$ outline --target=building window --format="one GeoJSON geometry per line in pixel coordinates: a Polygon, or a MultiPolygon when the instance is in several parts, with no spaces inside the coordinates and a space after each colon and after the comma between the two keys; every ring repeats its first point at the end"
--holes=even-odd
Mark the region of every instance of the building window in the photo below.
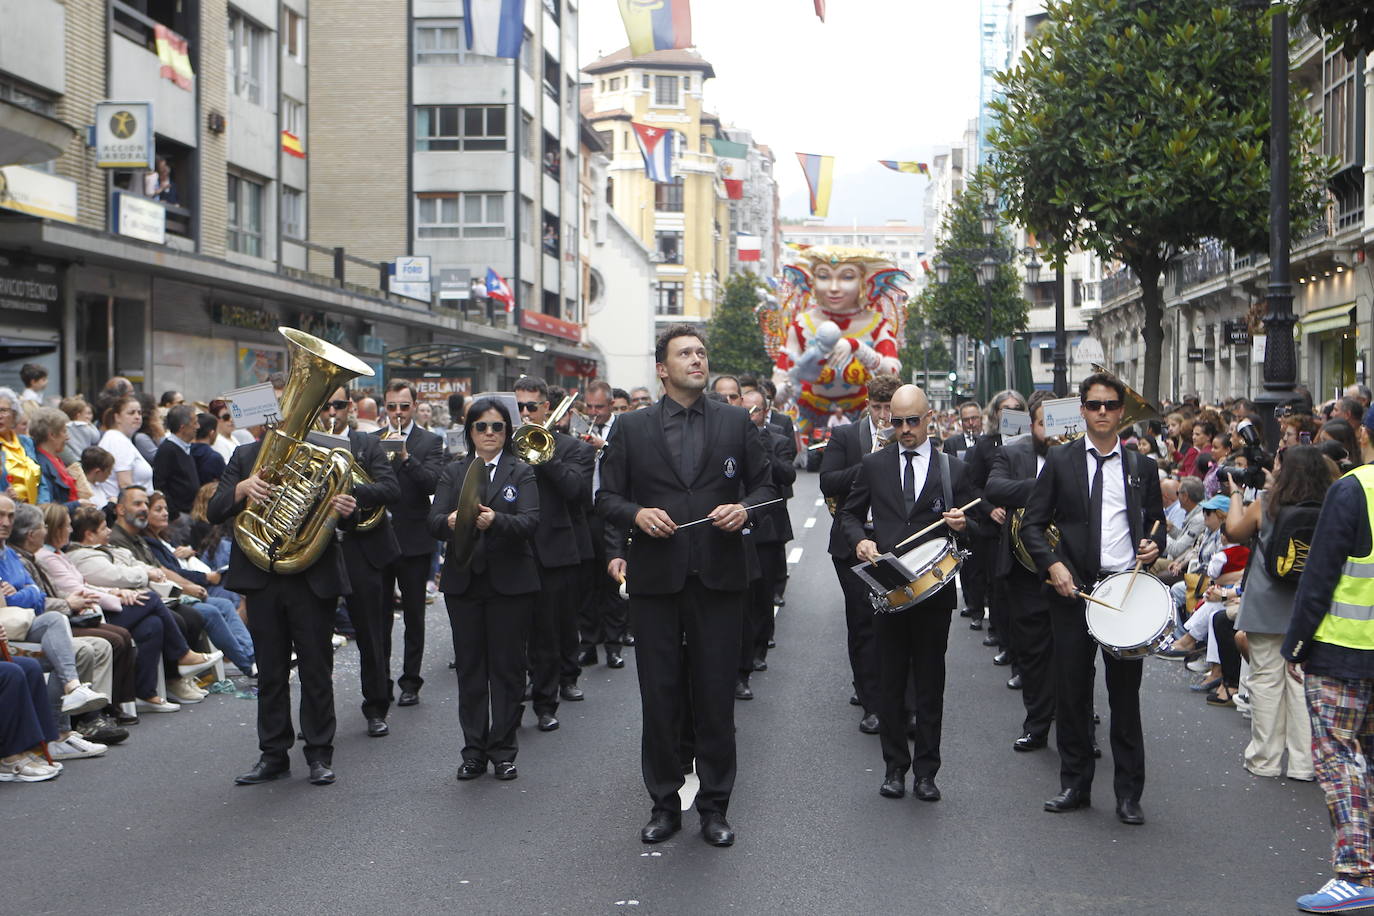
{"type": "Polygon", "coordinates": [[[506,115],[504,106],[416,106],[416,151],[504,150],[506,146],[506,115]]]}
{"type": "Polygon", "coordinates": [[[654,105],[679,107],[681,103],[679,92],[680,82],[676,75],[669,76],[659,75],[654,77],[654,105]]]}
{"type": "Polygon", "coordinates": [[[532,200],[522,195],[520,212],[521,230],[521,240],[527,244],[532,244],[532,238],[535,231],[534,209],[532,200]]]}
{"type": "Polygon", "coordinates": [[[287,96],[282,96],[282,129],[290,133],[304,143],[306,126],[306,105],[287,96]]]}
{"type": "Polygon", "coordinates": [[[261,104],[265,74],[268,32],[237,12],[231,11],[228,18],[228,35],[230,78],[234,93],[252,103],[261,104]]]}
{"type": "Polygon", "coordinates": [[[303,191],[284,186],[282,190],[282,231],[284,236],[296,239],[307,239],[306,222],[305,195],[303,191]]]}
{"type": "Polygon", "coordinates": [[[305,63],[305,47],[306,21],[304,17],[293,10],[286,8],[284,12],[282,43],[283,54],[299,63],[305,63]]]}
{"type": "Polygon", "coordinates": [[[684,295],[684,284],[680,282],[661,282],[657,283],[658,289],[656,308],[656,315],[683,315],[684,295]]]}
{"type": "Polygon", "coordinates": [[[461,20],[417,20],[415,27],[415,65],[457,65],[463,63],[465,43],[461,20]]]}
{"type": "Polygon", "coordinates": [[[655,210],[662,212],[683,212],[683,191],[684,185],[682,176],[675,176],[670,183],[655,183],[655,210]]]}
{"type": "Polygon", "coordinates": [[[556,103],[560,102],[560,92],[561,72],[558,62],[549,54],[545,52],[543,68],[543,84],[545,94],[556,103]]]}
{"type": "Polygon", "coordinates": [[[532,162],[534,158],[534,147],[533,143],[534,125],[533,117],[522,112],[521,121],[521,132],[520,142],[523,157],[532,162]]]}
{"type": "Polygon", "coordinates": [[[545,254],[556,257],[560,255],[559,225],[557,217],[545,211],[543,214],[542,247],[545,254]]]}
{"type": "Polygon", "coordinates": [[[621,78],[610,78],[608,86],[608,91],[613,92],[619,91],[621,87],[621,78]]]}
{"type": "Polygon", "coordinates": [[[227,215],[226,244],[229,250],[257,257],[263,257],[263,184],[249,178],[230,174],[227,183],[227,215]]]}
{"type": "Polygon", "coordinates": [[[501,193],[418,192],[416,198],[417,234],[419,238],[502,238],[506,235],[505,195],[501,193]]]}
{"type": "Polygon", "coordinates": [[[614,155],[614,141],[615,135],[613,131],[609,130],[599,130],[595,132],[603,147],[607,154],[614,155]]]}
{"type": "Polygon", "coordinates": [[[543,165],[545,173],[550,177],[556,180],[561,180],[561,165],[558,142],[552,135],[545,131],[543,135],[543,165]]]}
{"type": "Polygon", "coordinates": [[[523,70],[528,74],[533,76],[534,64],[533,54],[534,38],[533,33],[526,29],[524,32],[524,36],[521,48],[521,65],[523,70]]]}
{"type": "Polygon", "coordinates": [[[645,91],[651,88],[651,76],[647,73],[643,73],[645,74],[641,74],[642,78],[642,87],[645,91]]]}
{"type": "Polygon", "coordinates": [[[545,8],[551,15],[555,24],[560,24],[560,19],[559,0],[544,0],[543,4],[545,8]]]}
{"type": "Polygon", "coordinates": [[[1053,364],[1053,349],[1049,347],[1039,347],[1040,359],[1039,361],[1041,365],[1053,364]]]}
{"type": "Polygon", "coordinates": [[[683,233],[679,231],[660,231],[655,233],[657,256],[658,263],[675,264],[683,264],[683,233]]]}

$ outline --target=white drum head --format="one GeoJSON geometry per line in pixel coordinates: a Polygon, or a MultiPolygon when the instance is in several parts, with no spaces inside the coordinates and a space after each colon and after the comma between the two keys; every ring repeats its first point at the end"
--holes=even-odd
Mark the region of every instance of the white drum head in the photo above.
{"type": "Polygon", "coordinates": [[[1100,582],[1092,591],[1092,597],[1122,609],[1117,611],[1093,602],[1087,602],[1087,622],[1090,633],[1099,643],[1121,649],[1129,649],[1148,645],[1155,640],[1168,625],[1172,615],[1172,603],[1168,588],[1158,579],[1146,572],[1136,576],[1134,586],[1130,587],[1132,572],[1116,573],[1100,582]]]}
{"type": "Polygon", "coordinates": [[[947,539],[942,538],[921,543],[917,545],[901,557],[901,563],[915,573],[928,568],[947,552],[949,547],[947,539]]]}

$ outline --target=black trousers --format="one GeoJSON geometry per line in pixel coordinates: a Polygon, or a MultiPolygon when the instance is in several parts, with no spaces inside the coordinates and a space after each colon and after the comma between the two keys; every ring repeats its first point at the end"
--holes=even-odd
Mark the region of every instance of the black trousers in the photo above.
{"type": "Polygon", "coordinates": [[[392,702],[393,684],[390,674],[389,655],[390,630],[392,622],[390,592],[385,590],[383,570],[372,567],[365,559],[350,557],[349,575],[352,592],[346,599],[347,612],[354,630],[359,654],[363,716],[385,718],[392,702]]]}
{"type": "MultiPolygon", "coordinates": [[[[965,608],[971,611],[974,619],[982,619],[984,609],[988,607],[990,592],[989,586],[991,567],[988,561],[990,557],[986,539],[976,538],[968,541],[969,556],[964,560],[959,573],[959,582],[963,593],[965,608]]],[[[990,621],[991,627],[996,628],[996,623],[990,621]]]]}
{"type": "Polygon", "coordinates": [[[420,673],[423,664],[427,583],[432,570],[434,553],[420,555],[399,557],[384,568],[382,582],[383,607],[385,611],[384,652],[389,678],[392,649],[392,634],[394,619],[390,612],[392,598],[399,583],[404,626],[404,649],[401,675],[396,681],[402,691],[418,692],[424,681],[420,673]]]}
{"type": "Polygon", "coordinates": [[[560,683],[564,683],[565,662],[569,644],[576,650],[577,638],[576,612],[583,572],[581,565],[554,568],[539,567],[541,591],[535,596],[532,622],[528,638],[528,656],[532,689],[532,704],[536,714],[554,714],[558,708],[560,683]]]}
{"type": "Polygon", "coordinates": [[[1038,577],[1013,560],[1010,574],[996,580],[994,601],[1005,607],[1008,620],[1007,636],[1022,679],[1021,697],[1026,711],[1021,732],[1042,738],[1047,736],[1055,711],[1054,645],[1050,607],[1038,577]]]}
{"type": "Polygon", "coordinates": [[[756,636],[756,657],[762,659],[767,657],[768,642],[774,638],[776,617],[773,611],[773,606],[782,595],[787,581],[786,542],[779,541],[762,543],[756,547],[764,581],[771,583],[771,593],[769,597],[769,605],[760,630],[756,636]]]}
{"type": "MultiPolygon", "coordinates": [[[[1099,648],[1087,630],[1084,602],[1080,599],[1066,599],[1047,590],[1053,634],[1056,693],[1055,711],[1057,744],[1061,762],[1061,788],[1075,787],[1086,793],[1091,790],[1095,767],[1092,746],[1093,689],[1095,677],[1094,658],[1099,648]]],[[[1111,717],[1110,736],[1114,765],[1114,787],[1116,798],[1139,801],[1145,781],[1145,765],[1139,691],[1144,668],[1141,660],[1121,660],[1102,650],[1111,717]]]]}
{"type": "Polygon", "coordinates": [[[976,542],[973,556],[978,558],[975,562],[975,576],[981,579],[984,598],[988,611],[988,622],[990,630],[997,638],[998,647],[1010,654],[1013,666],[1019,669],[1019,659],[1014,641],[1009,635],[1011,627],[1008,599],[1011,594],[1003,586],[1003,580],[999,580],[993,573],[996,554],[1000,548],[999,541],[983,538],[976,542]]]}
{"type": "Polygon", "coordinates": [[[155,592],[148,592],[142,604],[123,605],[118,612],[106,612],[106,619],[112,624],[128,631],[136,641],[135,688],[138,698],[148,699],[157,694],[158,664],[170,665],[173,673],[178,662],[189,650],[175,618],[155,592]]]}
{"type": "MultiPolygon", "coordinates": [[[[177,599],[166,599],[165,604],[188,647],[200,646],[205,632],[205,617],[191,605],[182,605],[177,599]]],[[[165,674],[168,679],[178,677],[176,659],[168,658],[165,662],[165,674]]]]}
{"type": "Polygon", "coordinates": [[[628,616],[628,603],[619,596],[619,583],[607,574],[608,563],[604,541],[604,520],[598,515],[589,515],[588,519],[595,556],[587,563],[589,580],[578,617],[581,651],[594,653],[597,646],[604,643],[608,650],[621,648],[626,633],[628,616]]]}
{"type": "Polygon", "coordinates": [[[300,689],[300,726],[305,738],[304,754],[307,761],[332,765],[333,742],[336,726],[332,678],[333,652],[331,641],[335,598],[319,598],[311,591],[304,575],[279,576],[265,589],[245,593],[249,626],[259,670],[257,716],[258,736],[264,762],[285,763],[295,738],[291,714],[290,671],[292,650],[296,652],[300,689]]]}
{"type": "Polygon", "coordinates": [[[690,703],[693,751],[700,785],[695,804],[700,813],[726,813],[736,774],[736,750],[734,720],[734,690],[745,592],[711,590],[689,575],[680,593],[661,595],[631,595],[630,603],[635,622],[637,670],[642,704],[642,772],[654,811],[680,815],[681,807],[678,791],[683,784],[684,718],[690,703]]]}
{"type": "Polygon", "coordinates": [[[947,587],[914,607],[894,614],[875,614],[875,627],[880,676],[879,710],[881,747],[888,775],[904,774],[910,769],[917,778],[934,777],[940,768],[940,750],[945,682],[945,655],[955,596],[952,587],[947,587]],[[913,737],[908,739],[907,688],[909,681],[914,682],[913,737]]]}
{"type": "Polygon", "coordinates": [[[774,613],[774,601],[778,578],[777,567],[783,545],[779,542],[756,544],[756,552],[762,575],[751,581],[746,597],[742,621],[738,671],[740,679],[747,682],[753,671],[754,660],[767,658],[767,642],[773,629],[774,613]]]}
{"type": "Polygon", "coordinates": [[[1212,619],[1214,636],[1219,657],[1223,681],[1228,687],[1235,688],[1239,686],[1241,658],[1235,639],[1236,630],[1234,624],[1224,611],[1219,611],[1212,619]]]}
{"type": "Polygon", "coordinates": [[[854,689],[865,715],[877,713],[879,708],[880,685],[879,680],[879,661],[874,622],[875,613],[870,600],[870,590],[852,571],[851,567],[858,562],[854,557],[841,559],[831,556],[843,594],[847,632],[847,644],[854,689]]]}
{"type": "Polygon", "coordinates": [[[496,594],[486,573],[474,575],[467,591],[461,594],[444,594],[452,635],[459,691],[459,717],[464,739],[462,758],[480,763],[514,761],[517,753],[517,731],[524,709],[522,702],[526,679],[526,647],[536,594],[509,596],[496,594]]]}

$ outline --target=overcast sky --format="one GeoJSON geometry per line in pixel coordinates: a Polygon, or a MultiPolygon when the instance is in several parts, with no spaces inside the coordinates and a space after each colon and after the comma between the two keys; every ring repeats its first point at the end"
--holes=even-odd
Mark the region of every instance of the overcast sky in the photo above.
{"type": "MultiPolygon", "coordinates": [[[[815,18],[812,0],[692,0],[693,36],[698,52],[713,65],[717,78],[706,85],[706,104],[727,123],[753,130],[756,140],[774,148],[784,217],[807,216],[806,185],[795,155],[796,151],[837,156],[830,222],[875,223],[898,217],[920,225],[924,178],[891,172],[876,163],[878,159],[928,159],[933,149],[959,139],[969,119],[976,116],[978,100],[978,0],[828,0],[826,23],[815,18]]],[[[579,4],[581,65],[628,45],[616,0],[584,0],[579,4]]]]}

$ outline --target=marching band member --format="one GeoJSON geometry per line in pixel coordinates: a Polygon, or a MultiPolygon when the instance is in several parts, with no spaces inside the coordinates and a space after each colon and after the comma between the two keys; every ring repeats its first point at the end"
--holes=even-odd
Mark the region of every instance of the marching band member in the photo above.
{"type": "MultiPolygon", "coordinates": [[[[902,385],[891,397],[891,425],[897,432],[896,445],[865,456],[837,520],[860,562],[870,562],[919,530],[943,518],[945,524],[916,543],[946,537],[946,528],[964,541],[978,533],[977,522],[958,508],[974,499],[964,462],[937,451],[927,435],[932,413],[926,394],[916,385],[902,385]],[[871,509],[873,525],[866,523],[871,509]]],[[[952,613],[958,600],[954,588],[945,587],[911,608],[895,613],[876,614],[875,629],[879,667],[879,713],[881,742],[886,771],[879,793],[888,798],[903,798],[907,769],[914,769],[913,794],[922,801],[938,801],[942,796],[934,780],[940,766],[940,746],[945,680],[945,656],[952,613]],[[906,686],[914,674],[913,743],[909,743],[904,705],[906,686]]]]}
{"type": "MultiPolygon", "coordinates": [[[[960,573],[961,586],[980,588],[984,595],[972,604],[966,600],[966,606],[973,609],[975,619],[970,623],[981,623],[981,607],[987,607],[989,634],[982,640],[985,646],[999,646],[999,652],[992,662],[997,666],[1012,665],[1014,673],[1019,671],[1015,650],[1009,631],[1007,594],[1000,579],[989,575],[999,551],[998,525],[985,525],[987,535],[978,539],[973,551],[973,571],[967,559],[960,573]],[[974,587],[974,579],[982,580],[974,587]]],[[[1003,390],[991,399],[987,416],[988,432],[976,436],[972,447],[962,454],[976,493],[983,494],[993,463],[994,457],[1001,448],[1000,419],[1002,410],[1026,410],[1026,403],[1019,393],[1013,390],[1003,390]]],[[[992,506],[986,502],[977,508],[980,519],[986,520],[992,506]]]]}
{"type": "MultiPolygon", "coordinates": [[[[1110,574],[1130,570],[1140,561],[1147,569],[1160,555],[1167,539],[1156,462],[1134,449],[1124,449],[1117,432],[1124,419],[1125,385],[1114,376],[1099,371],[1080,382],[1080,412],[1088,432],[1084,438],[1050,449],[1026,508],[1021,535],[1042,579],[1049,579],[1056,682],[1056,735],[1060,759],[1061,792],[1043,805],[1046,811],[1059,813],[1089,806],[1095,764],[1092,749],[1092,700],[1095,644],[1087,628],[1085,602],[1076,595],[1110,574]],[[1045,531],[1054,523],[1061,533],[1057,548],[1051,548],[1045,531]],[[1159,522],[1154,538],[1146,535],[1159,522]]],[[[1139,803],[1145,779],[1143,737],[1139,700],[1143,666],[1140,659],[1119,659],[1104,650],[1102,654],[1111,711],[1110,735],[1115,771],[1116,815],[1126,825],[1144,824],[1144,815],[1139,803]]]]}
{"type": "MultiPolygon", "coordinates": [[[[593,488],[598,449],[571,432],[573,411],[568,411],[555,424],[556,433],[571,442],[582,453],[579,460],[589,471],[588,485],[580,502],[568,504],[574,538],[577,542],[580,561],[579,575],[575,584],[571,620],[559,628],[560,677],[559,696],[562,701],[582,701],[586,696],[577,684],[582,668],[579,662],[580,644],[580,619],[594,581],[605,574],[605,563],[596,564],[597,550],[592,537],[593,509],[593,488]]],[[[559,404],[569,393],[561,387],[549,386],[548,401],[559,404]]]]}
{"type": "Polygon", "coordinates": [[[484,774],[490,761],[498,780],[516,779],[517,731],[523,711],[527,636],[540,583],[532,545],[540,517],[539,491],[533,469],[513,455],[510,444],[512,425],[507,407],[496,398],[479,398],[468,409],[465,418],[468,458],[450,463],[442,474],[427,523],[433,537],[449,539],[458,524],[458,500],[470,462],[484,462],[488,479],[475,520],[462,519],[480,532],[469,563],[460,565],[451,550],[439,580],[451,626],[459,690],[459,718],[465,741],[456,779],[469,780],[484,774]]]}

